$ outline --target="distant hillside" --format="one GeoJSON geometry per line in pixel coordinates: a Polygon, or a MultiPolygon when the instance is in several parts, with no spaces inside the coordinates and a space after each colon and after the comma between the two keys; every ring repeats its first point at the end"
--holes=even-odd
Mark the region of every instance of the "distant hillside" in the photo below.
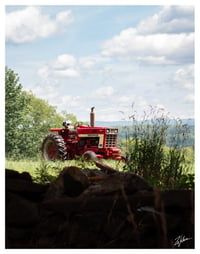
{"type": "MultiPolygon", "coordinates": [[[[120,140],[118,141],[126,139],[127,137],[131,137],[132,133],[132,126],[133,122],[131,121],[96,121],[95,126],[100,127],[117,127],[119,130],[118,138],[120,140]]],[[[195,137],[194,128],[195,120],[193,119],[181,119],[182,124],[188,126],[187,133],[187,138],[183,134],[183,136],[179,138],[179,144],[181,147],[186,146],[190,147],[194,147],[194,143],[195,137]]],[[[172,119],[170,120],[169,121],[169,127],[167,131],[166,132],[166,145],[168,146],[172,146],[171,141],[173,137],[177,135],[177,131],[181,131],[176,129],[177,121],[172,119]]],[[[142,124],[142,121],[137,121],[137,124],[142,124]]],[[[183,126],[183,131],[184,133],[185,129],[183,126]]]]}
{"type": "MultiPolygon", "coordinates": [[[[131,121],[96,121],[95,125],[98,127],[115,127],[126,126],[130,126],[134,123],[131,121]]],[[[194,126],[195,122],[195,120],[193,119],[181,119],[182,123],[182,124],[186,124],[190,126],[194,126]]],[[[176,124],[176,120],[172,119],[170,121],[169,119],[169,124],[172,125],[176,124]]],[[[139,121],[138,123],[140,123],[139,121]]]]}

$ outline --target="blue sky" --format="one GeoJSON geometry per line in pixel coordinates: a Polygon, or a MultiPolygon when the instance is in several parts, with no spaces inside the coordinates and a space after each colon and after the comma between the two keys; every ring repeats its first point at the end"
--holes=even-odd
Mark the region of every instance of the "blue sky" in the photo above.
{"type": "Polygon", "coordinates": [[[124,5],[96,5],[92,6],[70,5],[45,5],[17,6],[11,5],[6,7],[6,65],[19,74],[24,90],[30,90],[38,97],[47,100],[51,105],[55,105],[58,111],[65,110],[76,115],[79,120],[87,121],[90,107],[95,106],[98,120],[112,121],[127,118],[131,113],[131,106],[134,102],[134,109],[139,117],[151,105],[163,109],[173,117],[188,118],[194,118],[194,7],[187,5],[166,6],[152,5],[132,6],[124,5]],[[120,111],[124,112],[123,116],[120,111]]]}

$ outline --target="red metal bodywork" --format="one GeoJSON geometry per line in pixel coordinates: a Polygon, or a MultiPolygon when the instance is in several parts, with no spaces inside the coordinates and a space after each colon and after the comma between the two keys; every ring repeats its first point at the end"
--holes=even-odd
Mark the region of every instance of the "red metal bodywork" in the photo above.
{"type": "Polygon", "coordinates": [[[92,151],[96,153],[97,157],[107,159],[114,159],[119,160],[122,158],[120,149],[117,148],[118,128],[109,127],[97,127],[79,126],[74,127],[66,128],[59,128],[49,129],[53,132],[56,132],[63,137],[67,150],[67,155],[68,159],[73,159],[77,156],[81,156],[83,154],[87,151],[92,151]]]}

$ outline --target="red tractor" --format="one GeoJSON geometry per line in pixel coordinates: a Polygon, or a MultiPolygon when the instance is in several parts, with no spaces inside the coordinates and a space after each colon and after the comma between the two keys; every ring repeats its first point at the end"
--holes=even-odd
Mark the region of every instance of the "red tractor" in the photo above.
{"type": "Polygon", "coordinates": [[[118,128],[109,127],[95,127],[95,117],[94,108],[92,106],[90,116],[90,126],[76,125],[78,126],[71,126],[69,122],[63,122],[63,128],[50,129],[51,132],[58,132],[50,134],[44,138],[42,145],[42,154],[44,159],[49,160],[61,160],[74,159],[83,155],[88,151],[94,152],[98,158],[111,159],[122,160],[121,150],[117,148],[118,128]]]}

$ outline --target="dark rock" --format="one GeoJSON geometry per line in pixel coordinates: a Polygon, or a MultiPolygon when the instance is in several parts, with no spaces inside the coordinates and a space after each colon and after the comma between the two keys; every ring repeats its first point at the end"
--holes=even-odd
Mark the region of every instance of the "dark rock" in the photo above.
{"type": "Polygon", "coordinates": [[[7,226],[6,230],[6,234],[9,235],[10,239],[14,241],[15,240],[19,241],[24,239],[29,239],[31,235],[32,237],[33,228],[31,227],[21,227],[23,226],[17,227],[11,226],[7,226]]]}
{"type": "Polygon", "coordinates": [[[39,201],[42,200],[44,193],[47,190],[48,186],[48,185],[37,184],[23,179],[15,179],[11,178],[6,180],[6,187],[7,191],[17,193],[23,196],[28,199],[35,201],[39,201]]]}
{"type": "Polygon", "coordinates": [[[165,201],[164,202],[165,207],[169,209],[171,207],[178,207],[182,209],[183,208],[190,208],[194,206],[194,191],[182,190],[168,190],[170,191],[165,191],[161,192],[161,199],[165,201]]]}
{"type": "Polygon", "coordinates": [[[73,167],[65,167],[61,172],[57,178],[53,181],[50,184],[48,191],[46,195],[46,198],[58,197],[63,195],[64,194],[71,197],[75,197],[79,195],[89,186],[89,182],[88,178],[80,169],[80,168],[75,167],[71,166],[73,167]]]}
{"type": "Polygon", "coordinates": [[[6,174],[5,172],[6,178],[7,180],[8,178],[11,179],[11,178],[18,179],[22,179],[27,181],[32,182],[32,180],[31,176],[28,172],[24,172],[20,173],[16,171],[8,169],[6,169],[6,174]]]}
{"type": "Polygon", "coordinates": [[[96,176],[107,177],[108,175],[104,172],[97,169],[91,169],[93,170],[86,168],[84,168],[83,170],[82,168],[82,172],[88,177],[92,177],[96,176]]]}
{"type": "Polygon", "coordinates": [[[25,199],[22,197],[16,194],[11,193],[7,193],[6,198],[6,224],[10,226],[28,226],[33,225],[39,221],[39,211],[37,205],[37,204],[25,199]]]}
{"type": "Polygon", "coordinates": [[[123,188],[127,195],[130,194],[137,193],[135,192],[143,190],[149,191],[153,191],[153,190],[145,180],[141,177],[137,175],[130,173],[121,173],[119,172],[116,174],[104,176],[102,180],[97,181],[95,184],[91,185],[84,191],[82,195],[89,195],[89,196],[93,195],[97,196],[98,195],[105,195],[117,192],[121,192],[123,188]]]}
{"type": "Polygon", "coordinates": [[[40,203],[41,210],[42,209],[44,209],[48,210],[53,211],[59,214],[63,214],[65,215],[71,213],[73,213],[79,211],[81,203],[81,201],[79,198],[65,197],[61,197],[59,198],[54,198],[46,200],[40,203]]]}
{"type": "Polygon", "coordinates": [[[35,183],[33,182],[31,177],[30,174],[25,172],[20,174],[16,171],[8,170],[7,168],[6,173],[6,191],[9,192],[17,193],[21,195],[26,199],[28,199],[34,201],[41,201],[43,198],[44,194],[46,191],[48,187],[48,185],[44,185],[35,183]]]}
{"type": "Polygon", "coordinates": [[[133,174],[116,172],[111,175],[101,171],[91,170],[81,170],[75,167],[70,167],[64,169],[56,180],[50,183],[49,187],[33,183],[27,175],[9,171],[6,172],[6,248],[41,248],[50,248],[54,249],[59,248],[91,248],[122,249],[131,248],[135,249],[154,248],[194,248],[194,191],[159,191],[151,188],[143,178],[133,174]],[[189,239],[181,243],[179,247],[175,244],[177,237],[189,239]],[[96,176],[101,177],[96,181],[91,181],[87,178],[96,176]]]}

